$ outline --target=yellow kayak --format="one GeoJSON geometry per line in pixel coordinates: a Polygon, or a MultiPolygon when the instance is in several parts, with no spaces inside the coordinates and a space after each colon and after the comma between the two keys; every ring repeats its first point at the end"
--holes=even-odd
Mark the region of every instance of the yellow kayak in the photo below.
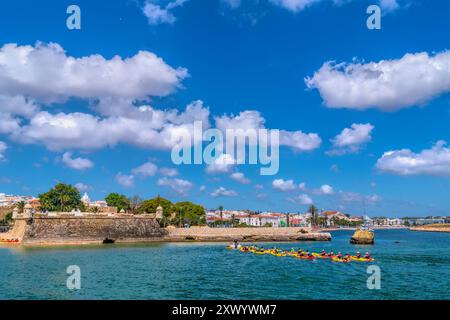
{"type": "Polygon", "coordinates": [[[371,262],[376,260],[373,258],[369,258],[369,259],[362,257],[359,258],[355,256],[351,256],[351,258],[350,256],[351,260],[355,261],[364,262],[371,262]]]}
{"type": "Polygon", "coordinates": [[[335,257],[333,257],[330,259],[334,262],[347,263],[351,262],[350,261],[349,259],[343,259],[335,257]]]}

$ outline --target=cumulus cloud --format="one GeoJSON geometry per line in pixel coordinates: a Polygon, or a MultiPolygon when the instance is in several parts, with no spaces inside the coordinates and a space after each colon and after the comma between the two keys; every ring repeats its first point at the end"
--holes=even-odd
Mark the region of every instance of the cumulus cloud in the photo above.
{"type": "Polygon", "coordinates": [[[173,177],[178,175],[178,170],[174,168],[162,168],[159,170],[162,175],[170,177],[173,177]]]}
{"type": "Polygon", "coordinates": [[[134,186],[134,176],[132,175],[127,175],[120,172],[116,175],[116,180],[118,184],[124,187],[129,188],[134,186]]]}
{"type": "Polygon", "coordinates": [[[157,25],[166,23],[168,24],[172,24],[176,21],[176,17],[173,15],[172,10],[183,5],[183,4],[189,0],[177,0],[170,2],[164,7],[163,7],[158,4],[154,1],[147,1],[142,9],[144,14],[147,18],[150,25],[157,25]]]}
{"type": "Polygon", "coordinates": [[[349,203],[355,202],[363,202],[369,204],[375,204],[381,201],[382,199],[380,196],[375,194],[371,195],[363,195],[357,192],[341,191],[339,193],[342,202],[351,202],[349,203]]]}
{"type": "Polygon", "coordinates": [[[188,74],[186,68],[173,68],[152,52],[142,51],[129,58],[123,58],[115,56],[109,60],[98,54],[77,58],[68,55],[60,45],[55,43],[38,43],[34,46],[20,46],[16,44],[7,44],[0,48],[0,94],[11,96],[23,96],[47,103],[62,102],[71,96],[86,99],[104,97],[116,97],[136,99],[144,99],[150,96],[164,96],[174,92],[181,82],[188,74]]]}
{"type": "Polygon", "coordinates": [[[148,107],[140,111],[140,117],[130,116],[113,116],[104,118],[85,113],[62,113],[52,114],[46,111],[39,112],[32,118],[28,124],[13,132],[12,137],[17,141],[28,144],[32,143],[45,145],[49,150],[59,150],[67,148],[88,149],[97,149],[122,143],[129,144],[148,149],[154,149],[169,150],[181,141],[182,137],[188,135],[193,136],[193,122],[197,120],[202,121],[205,125],[208,124],[209,109],[203,107],[202,101],[195,101],[187,106],[184,112],[179,113],[175,109],[164,112],[148,107]]]}
{"type": "Polygon", "coordinates": [[[0,141],[0,161],[4,160],[5,158],[5,152],[7,148],[6,142],[5,144],[3,141],[0,141]]]}
{"type": "Polygon", "coordinates": [[[294,198],[288,198],[287,200],[293,203],[301,205],[312,205],[313,203],[313,199],[312,201],[311,197],[306,194],[302,194],[294,198]]]}
{"type": "Polygon", "coordinates": [[[227,173],[231,171],[236,162],[235,160],[231,155],[223,153],[225,154],[222,154],[214,160],[211,164],[207,166],[206,171],[208,173],[227,173]]]}
{"type": "Polygon", "coordinates": [[[275,179],[274,181],[273,179],[272,185],[274,189],[284,192],[292,191],[297,189],[297,185],[295,184],[293,180],[287,180],[279,179],[275,179]]]}
{"type": "Polygon", "coordinates": [[[246,178],[244,174],[241,172],[235,172],[230,175],[231,179],[232,179],[242,184],[249,184],[252,182],[247,178],[246,178]]]}
{"type": "Polygon", "coordinates": [[[418,105],[422,105],[435,98],[450,91],[450,52],[445,51],[434,55],[426,53],[407,54],[400,59],[384,60],[379,62],[359,63],[355,62],[337,64],[333,62],[326,62],[312,77],[304,79],[309,88],[318,90],[324,100],[326,106],[332,108],[346,108],[362,110],[370,108],[377,108],[384,111],[393,111],[418,105]]]}
{"type": "Polygon", "coordinates": [[[331,141],[333,145],[333,149],[327,152],[328,154],[333,155],[341,155],[349,153],[355,153],[359,151],[366,143],[370,142],[372,138],[371,136],[374,126],[369,123],[365,124],[352,124],[350,128],[343,129],[341,133],[334,137],[331,141]]]}
{"type": "Polygon", "coordinates": [[[86,192],[92,189],[92,187],[86,184],[79,182],[80,183],[76,183],[75,186],[80,192],[86,192]]]}
{"type": "Polygon", "coordinates": [[[230,197],[237,196],[237,192],[231,189],[227,189],[223,187],[219,187],[211,193],[209,194],[213,197],[230,197]]]}
{"type": "Polygon", "coordinates": [[[163,177],[158,180],[158,186],[161,186],[168,187],[174,192],[179,195],[184,196],[186,196],[191,188],[193,187],[193,184],[189,181],[181,179],[175,178],[171,178],[163,177]]]}
{"type": "Polygon", "coordinates": [[[270,0],[272,3],[293,12],[298,12],[313,4],[324,0],[270,0]]]}
{"type": "Polygon", "coordinates": [[[376,168],[380,171],[403,176],[420,175],[443,176],[450,177],[450,150],[445,141],[439,141],[433,145],[431,149],[425,149],[418,153],[413,152],[409,149],[396,150],[385,152],[381,158],[377,160],[376,168]]]}
{"type": "Polygon", "coordinates": [[[82,158],[80,157],[74,158],[72,157],[72,153],[68,152],[65,152],[62,157],[62,162],[66,167],[71,168],[77,170],[86,170],[92,168],[95,164],[90,160],[86,158],[82,158]]]}
{"type": "Polygon", "coordinates": [[[325,184],[320,187],[318,191],[318,194],[323,195],[333,195],[334,193],[334,188],[329,185],[325,184]]]}
{"type": "Polygon", "coordinates": [[[131,170],[134,175],[137,175],[143,177],[154,176],[156,173],[158,169],[158,167],[154,164],[151,162],[147,162],[131,170]]]}
{"type": "MultiPolygon", "coordinates": [[[[265,124],[265,120],[260,113],[260,112],[252,110],[248,110],[241,112],[237,115],[223,115],[219,117],[215,117],[215,124],[218,129],[224,132],[227,130],[241,130],[242,135],[245,136],[247,131],[248,132],[254,131],[257,136],[257,130],[262,129],[266,129],[265,124]]],[[[279,130],[279,145],[290,147],[298,151],[311,151],[319,147],[321,143],[321,138],[315,133],[304,133],[301,131],[293,131],[279,130]]]]}
{"type": "Polygon", "coordinates": [[[387,12],[391,12],[396,10],[400,8],[400,6],[397,0],[381,0],[379,1],[381,9],[387,11],[387,12]]]}

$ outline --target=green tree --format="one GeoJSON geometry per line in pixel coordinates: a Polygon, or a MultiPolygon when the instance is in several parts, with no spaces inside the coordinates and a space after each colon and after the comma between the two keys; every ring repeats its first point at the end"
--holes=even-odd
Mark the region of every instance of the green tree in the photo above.
{"type": "Polygon", "coordinates": [[[173,211],[177,214],[173,222],[177,223],[193,225],[206,225],[206,217],[204,208],[201,206],[187,201],[179,202],[173,205],[173,211]]]}
{"type": "Polygon", "coordinates": [[[105,198],[105,202],[106,201],[108,206],[113,207],[117,207],[118,211],[125,210],[125,211],[129,209],[131,204],[130,205],[130,200],[124,195],[116,193],[111,193],[105,198]]]}
{"type": "Polygon", "coordinates": [[[41,209],[45,211],[54,211],[69,212],[74,209],[78,209],[83,210],[84,206],[81,200],[81,196],[77,188],[71,185],[59,183],[47,192],[39,195],[41,205],[41,209]]]}
{"type": "Polygon", "coordinates": [[[17,203],[17,206],[16,204],[19,213],[23,213],[25,205],[26,204],[25,201],[21,201],[17,203]]]}
{"type": "Polygon", "coordinates": [[[146,200],[141,203],[137,211],[137,212],[141,214],[146,213],[156,213],[157,206],[161,206],[163,209],[163,218],[161,222],[161,223],[164,227],[166,225],[170,222],[170,218],[173,212],[174,212],[173,207],[173,203],[167,199],[163,198],[158,195],[158,196],[152,199],[146,200]]]}

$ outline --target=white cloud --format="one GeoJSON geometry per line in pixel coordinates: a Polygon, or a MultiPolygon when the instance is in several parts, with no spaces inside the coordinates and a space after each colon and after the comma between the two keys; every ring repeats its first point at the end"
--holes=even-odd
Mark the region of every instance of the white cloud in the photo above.
{"type": "Polygon", "coordinates": [[[249,184],[252,182],[247,178],[246,178],[244,174],[240,172],[235,172],[230,175],[230,176],[232,179],[242,184],[249,184]]]}
{"type": "Polygon", "coordinates": [[[341,201],[346,202],[363,202],[369,204],[375,204],[381,201],[382,199],[381,197],[375,194],[366,196],[356,192],[349,192],[341,191],[339,192],[341,200],[341,201]]]}
{"type": "Polygon", "coordinates": [[[400,8],[400,6],[397,1],[398,0],[381,0],[379,1],[381,9],[387,11],[387,12],[391,12],[396,10],[400,8]]]}
{"type": "Polygon", "coordinates": [[[207,166],[206,171],[208,173],[227,173],[231,171],[236,162],[232,156],[226,153],[222,154],[214,160],[214,162],[207,166]]]}
{"type": "Polygon", "coordinates": [[[230,197],[237,196],[237,192],[231,189],[227,189],[223,187],[219,187],[211,193],[209,194],[213,197],[219,197],[223,196],[226,197],[230,197]]]}
{"type": "Polygon", "coordinates": [[[169,3],[164,7],[161,6],[155,3],[155,1],[147,1],[142,9],[144,14],[148,19],[149,25],[156,25],[165,23],[172,24],[176,21],[176,19],[172,12],[172,10],[183,5],[187,0],[176,0],[169,3]]]}
{"type": "Polygon", "coordinates": [[[297,131],[293,132],[284,130],[280,130],[280,145],[287,146],[299,151],[311,151],[320,147],[322,141],[318,134],[312,133],[306,134],[301,131],[297,131]]]}
{"type": "Polygon", "coordinates": [[[147,162],[136,168],[132,169],[132,173],[135,175],[141,176],[143,177],[154,176],[156,173],[158,169],[158,167],[154,164],[151,162],[147,162]]]}
{"type": "Polygon", "coordinates": [[[134,186],[134,176],[132,175],[125,175],[120,172],[116,175],[116,179],[117,183],[124,187],[129,188],[134,186]]]}
{"type": "Polygon", "coordinates": [[[15,131],[12,136],[15,140],[24,143],[44,144],[49,150],[59,150],[67,148],[86,149],[97,149],[122,143],[129,144],[148,149],[158,149],[169,150],[176,144],[180,142],[182,135],[193,134],[193,120],[201,120],[205,126],[209,123],[209,109],[203,107],[202,101],[195,101],[187,106],[184,112],[179,113],[175,110],[159,111],[149,107],[141,111],[140,117],[130,116],[113,116],[105,118],[101,118],[94,115],[83,113],[64,113],[52,114],[46,111],[39,112],[32,118],[28,124],[15,131]]]}
{"type": "MultiPolygon", "coordinates": [[[[21,95],[15,95],[13,96],[0,94],[0,112],[7,114],[21,116],[28,118],[35,113],[36,113],[39,108],[32,100],[28,99],[21,95]]],[[[0,70],[1,68],[1,62],[0,64],[0,70]]]]}
{"type": "Polygon", "coordinates": [[[72,153],[68,152],[65,152],[62,157],[62,163],[67,167],[77,170],[85,170],[94,167],[94,163],[90,160],[86,158],[82,158],[80,157],[76,158],[72,158],[72,153]]]}
{"type": "Polygon", "coordinates": [[[313,4],[323,0],[270,0],[273,4],[277,5],[286,9],[293,12],[298,12],[313,4]]]}
{"type": "Polygon", "coordinates": [[[334,194],[334,189],[329,185],[325,184],[320,187],[319,192],[322,195],[330,195],[334,194]]]}
{"type": "Polygon", "coordinates": [[[5,152],[7,148],[6,142],[5,144],[3,141],[0,141],[0,161],[4,160],[5,158],[5,152]]]}
{"type": "Polygon", "coordinates": [[[161,186],[168,187],[173,191],[178,194],[184,196],[186,196],[191,188],[194,187],[192,183],[186,180],[176,178],[172,179],[171,178],[163,177],[158,180],[158,186],[161,186]]]}
{"type": "Polygon", "coordinates": [[[180,85],[181,80],[188,76],[187,70],[183,68],[174,69],[153,53],[146,51],[141,51],[129,58],[123,58],[116,56],[108,60],[99,54],[76,58],[68,55],[60,45],[55,43],[46,44],[38,43],[34,46],[20,46],[16,44],[7,44],[0,48],[0,94],[14,97],[19,95],[46,103],[63,102],[70,97],[76,97],[85,99],[105,97],[115,97],[135,99],[145,99],[150,96],[165,96],[175,91],[180,85]]]}
{"type": "Polygon", "coordinates": [[[75,186],[80,192],[86,192],[92,189],[91,186],[87,185],[83,183],[79,182],[80,183],[76,183],[75,186]]]}
{"type": "Polygon", "coordinates": [[[14,117],[10,114],[4,113],[0,113],[0,133],[7,134],[11,133],[19,129],[20,127],[20,120],[14,117]]]}
{"type": "Polygon", "coordinates": [[[423,150],[419,153],[415,153],[409,149],[404,149],[385,152],[381,158],[377,162],[376,166],[379,171],[405,176],[418,175],[445,176],[450,177],[450,149],[446,145],[446,141],[439,141],[431,147],[433,148],[423,150]]]}
{"type": "Polygon", "coordinates": [[[363,145],[371,141],[372,137],[371,136],[374,126],[369,123],[365,124],[352,124],[351,128],[347,128],[343,129],[341,133],[334,137],[331,141],[333,145],[333,149],[327,152],[328,154],[333,155],[341,155],[349,153],[356,153],[361,149],[363,145]]]}
{"type": "Polygon", "coordinates": [[[297,189],[297,187],[293,180],[288,180],[278,179],[274,179],[272,183],[273,188],[283,192],[292,191],[297,189]]]}
{"type": "Polygon", "coordinates": [[[394,111],[399,109],[423,104],[445,93],[450,92],[450,51],[445,51],[435,55],[430,55],[426,52],[413,54],[407,54],[400,59],[388,60],[383,60],[379,62],[359,63],[346,63],[336,64],[332,62],[327,62],[310,78],[305,79],[307,86],[312,89],[318,89],[326,105],[331,108],[346,108],[363,110],[370,108],[378,108],[384,111],[394,111]]]}
{"type": "Polygon", "coordinates": [[[162,168],[158,171],[160,171],[162,175],[170,177],[173,177],[178,175],[178,170],[174,168],[162,168]]]}
{"type": "MultiPolygon", "coordinates": [[[[242,130],[243,135],[246,136],[246,131],[254,131],[256,135],[258,134],[257,129],[266,129],[265,124],[265,120],[258,111],[246,110],[235,116],[233,115],[223,115],[219,117],[215,117],[215,124],[218,129],[224,132],[228,129],[231,130],[242,130]]],[[[315,133],[306,134],[301,131],[293,131],[279,130],[279,145],[290,147],[298,151],[310,151],[319,147],[321,143],[321,138],[315,133]]]]}
{"type": "Polygon", "coordinates": [[[205,185],[201,185],[203,186],[200,186],[199,190],[200,192],[204,192],[206,190],[206,186],[205,185]]]}
{"type": "Polygon", "coordinates": [[[288,198],[287,200],[293,203],[303,205],[312,205],[313,203],[313,199],[312,201],[311,197],[306,194],[302,194],[294,198],[288,198]]]}

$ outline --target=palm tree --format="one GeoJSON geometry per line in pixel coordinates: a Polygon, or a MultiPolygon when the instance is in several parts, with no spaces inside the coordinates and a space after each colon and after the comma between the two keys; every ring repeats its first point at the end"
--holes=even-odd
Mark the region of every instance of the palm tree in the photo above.
{"type": "Polygon", "coordinates": [[[223,210],[224,208],[221,204],[218,208],[218,209],[220,213],[220,219],[222,223],[223,217],[223,210]]]}
{"type": "Polygon", "coordinates": [[[315,205],[311,205],[308,210],[308,211],[311,215],[311,222],[313,226],[316,226],[318,221],[317,222],[318,215],[317,217],[318,210],[316,206],[315,205]]]}

